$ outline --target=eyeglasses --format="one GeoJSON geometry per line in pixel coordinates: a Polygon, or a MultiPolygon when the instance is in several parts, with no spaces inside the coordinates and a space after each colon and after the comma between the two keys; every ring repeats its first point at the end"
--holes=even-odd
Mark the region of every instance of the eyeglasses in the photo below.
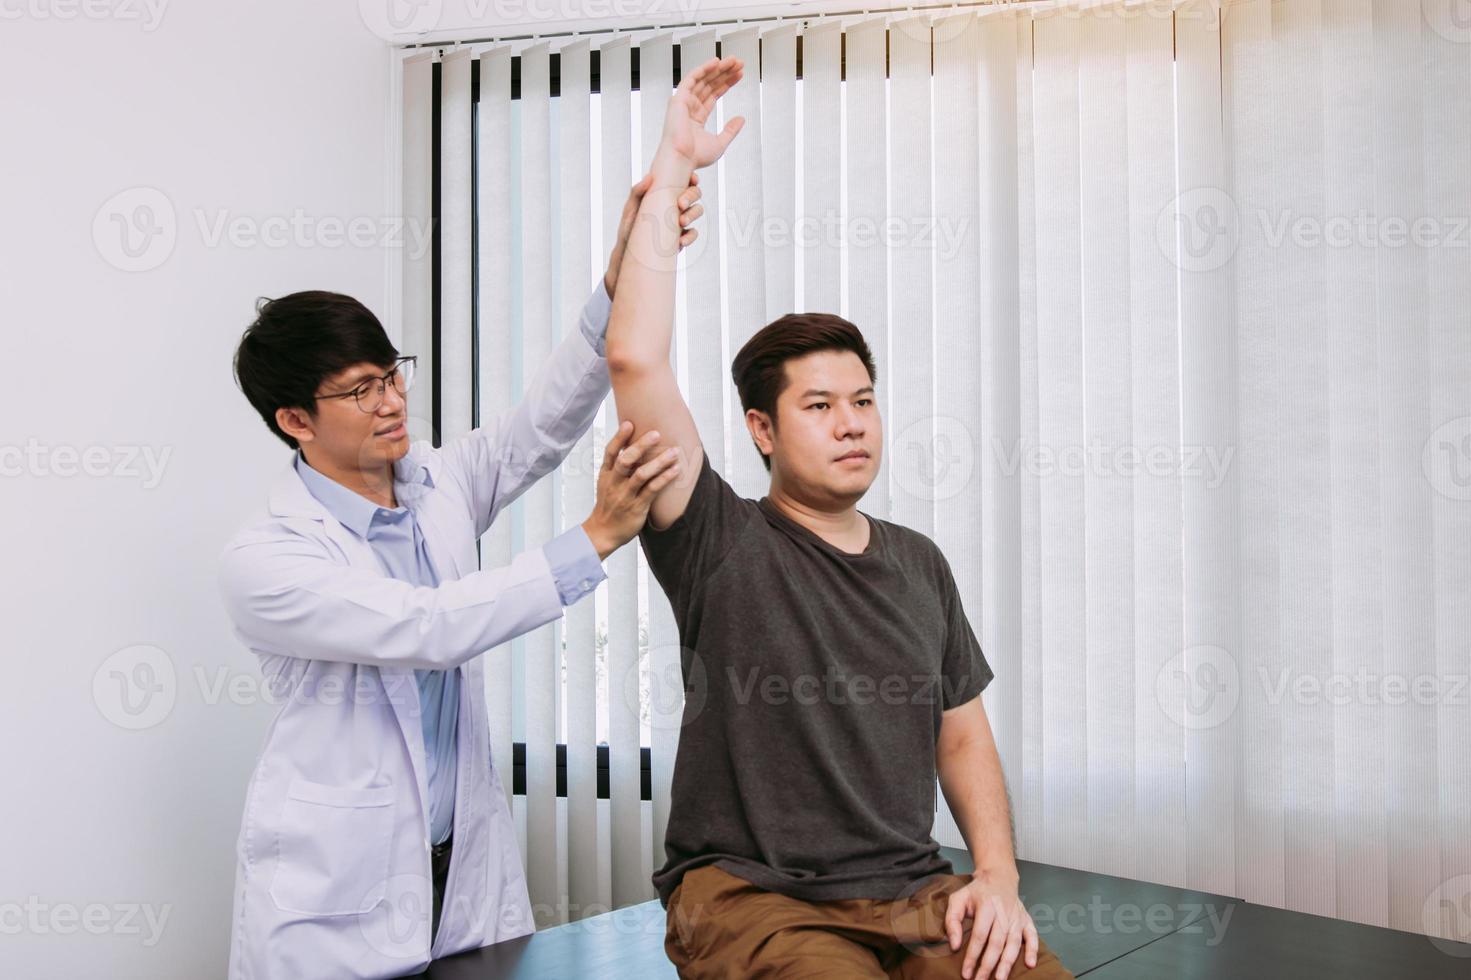
{"type": "Polygon", "coordinates": [[[396,391],[401,395],[406,394],[412,386],[417,356],[406,356],[398,359],[393,370],[380,377],[372,377],[365,379],[349,391],[323,396],[316,396],[316,400],[320,400],[353,397],[359,409],[366,413],[373,413],[381,406],[387,383],[392,383],[396,391]]]}

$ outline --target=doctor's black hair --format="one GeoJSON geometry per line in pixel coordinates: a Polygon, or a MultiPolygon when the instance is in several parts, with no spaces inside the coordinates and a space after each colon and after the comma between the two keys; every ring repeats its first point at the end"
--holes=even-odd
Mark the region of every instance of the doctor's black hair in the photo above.
{"type": "Polygon", "coordinates": [[[361,303],[348,295],[325,291],[301,291],[274,299],[260,297],[256,304],[256,319],[243,333],[232,361],[236,383],[271,431],[295,450],[299,443],[280,429],[275,417],[279,408],[302,408],[315,419],[318,405],[314,398],[325,380],[357,364],[368,363],[389,368],[399,355],[377,317],[361,303]]]}
{"type": "MultiPolygon", "coordinates": [[[[739,395],[743,413],[754,408],[767,414],[774,432],[777,424],[776,402],[789,383],[784,366],[786,361],[820,351],[850,351],[860,358],[872,383],[876,385],[876,368],[872,352],[858,328],[848,320],[834,314],[816,313],[791,313],[773,321],[755,333],[734,357],[731,367],[731,374],[739,395]]],[[[770,471],[770,457],[761,452],[762,464],[770,471]]]]}

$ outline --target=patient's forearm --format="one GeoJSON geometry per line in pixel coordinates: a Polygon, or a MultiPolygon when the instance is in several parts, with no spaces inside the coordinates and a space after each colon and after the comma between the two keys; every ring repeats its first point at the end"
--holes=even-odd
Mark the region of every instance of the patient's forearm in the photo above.
{"type": "Polygon", "coordinates": [[[661,143],[651,167],[653,181],[640,206],[620,268],[607,331],[607,357],[611,373],[644,369],[653,365],[669,363],[674,319],[675,275],[680,235],[678,196],[688,185],[692,167],[689,161],[661,143]]]}
{"type": "Polygon", "coordinates": [[[942,791],[969,849],[978,873],[1011,877],[1017,874],[1009,802],[998,754],[987,729],[987,737],[976,736],[941,752],[936,761],[942,791]]]}

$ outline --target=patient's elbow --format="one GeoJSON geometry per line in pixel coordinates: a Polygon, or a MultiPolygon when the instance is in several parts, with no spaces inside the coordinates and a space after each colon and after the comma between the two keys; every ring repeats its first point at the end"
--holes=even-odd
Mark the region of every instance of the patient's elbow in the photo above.
{"type": "Polygon", "coordinates": [[[658,362],[646,354],[629,348],[628,344],[615,344],[611,342],[607,345],[606,358],[610,377],[615,380],[622,379],[630,380],[646,375],[658,362]]]}

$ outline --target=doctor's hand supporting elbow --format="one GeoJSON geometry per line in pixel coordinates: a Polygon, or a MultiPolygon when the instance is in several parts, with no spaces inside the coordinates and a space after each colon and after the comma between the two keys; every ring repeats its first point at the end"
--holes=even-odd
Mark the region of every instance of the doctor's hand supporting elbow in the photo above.
{"type": "Polygon", "coordinates": [[[634,441],[632,422],[624,421],[606,447],[599,474],[593,513],[581,524],[600,558],[604,559],[638,534],[647,519],[652,502],[659,492],[680,474],[676,448],[660,448],[658,431],[650,431],[634,441]]]}

